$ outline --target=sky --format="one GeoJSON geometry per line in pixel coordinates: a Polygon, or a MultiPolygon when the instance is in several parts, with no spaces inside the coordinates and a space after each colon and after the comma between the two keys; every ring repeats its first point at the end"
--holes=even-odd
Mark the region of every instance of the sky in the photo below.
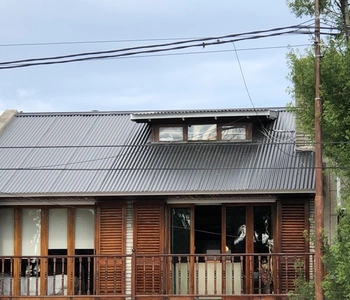
{"type": "MultiPolygon", "coordinates": [[[[286,56],[290,49],[304,51],[305,46],[311,44],[310,36],[299,34],[286,35],[247,40],[174,51],[138,56],[10,69],[0,69],[0,112],[10,108],[25,112],[116,111],[243,108],[264,107],[281,107],[293,100],[287,90],[292,85],[288,78],[289,70],[286,56]]],[[[214,37],[295,25],[307,22],[312,25],[312,20],[295,18],[283,0],[56,0],[0,0],[0,62],[116,49],[181,41],[197,38],[214,37]]]]}

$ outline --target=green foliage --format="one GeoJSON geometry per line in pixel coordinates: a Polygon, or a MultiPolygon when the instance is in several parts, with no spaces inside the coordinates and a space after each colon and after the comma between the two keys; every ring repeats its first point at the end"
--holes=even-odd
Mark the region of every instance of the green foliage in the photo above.
{"type": "MultiPolygon", "coordinates": [[[[286,0],[288,6],[294,14],[298,17],[300,17],[304,15],[309,16],[314,16],[315,12],[314,8],[315,4],[314,5],[315,1],[313,0],[286,0]]],[[[320,6],[320,11],[324,13],[331,5],[332,7],[332,1],[330,0],[319,0],[320,6]]]]}
{"type": "MultiPolygon", "coordinates": [[[[322,17],[322,22],[329,25],[329,26],[336,27],[345,34],[349,35],[349,29],[345,29],[350,26],[349,25],[350,20],[349,15],[349,0],[319,0],[319,12],[322,17]]],[[[315,0],[285,0],[292,13],[294,13],[297,17],[301,17],[305,16],[310,17],[315,17],[315,0]]]]}
{"type": "MultiPolygon", "coordinates": [[[[329,244],[324,241],[323,256],[326,272],[323,288],[327,300],[350,299],[350,183],[350,67],[350,49],[349,26],[350,22],[349,11],[349,1],[343,0],[320,0],[320,11],[322,15],[322,21],[336,26],[345,33],[346,37],[340,36],[323,40],[321,50],[322,55],[321,62],[321,81],[320,92],[323,105],[322,121],[322,131],[323,155],[329,159],[327,166],[342,179],[342,203],[346,208],[337,227],[337,237],[329,244]]],[[[315,65],[314,50],[311,48],[304,53],[291,51],[288,56],[290,71],[289,77],[293,85],[290,91],[294,101],[290,106],[291,110],[295,112],[303,131],[313,137],[314,133],[315,105],[315,65]]],[[[296,291],[290,294],[293,300],[302,300],[313,299],[314,284],[306,281],[302,273],[297,272],[296,291]]],[[[287,0],[287,4],[296,16],[314,16],[314,0],[287,0]]]]}
{"type": "Polygon", "coordinates": [[[346,210],[342,215],[339,221],[337,237],[330,245],[327,245],[327,249],[324,256],[324,261],[327,272],[323,284],[326,299],[332,300],[341,299],[350,299],[350,234],[350,216],[349,212],[350,206],[347,204],[346,210]]]}
{"type": "MultiPolygon", "coordinates": [[[[348,151],[350,139],[350,46],[338,41],[331,41],[328,45],[323,47],[322,51],[323,55],[321,63],[321,81],[320,92],[323,103],[322,127],[323,131],[323,152],[325,156],[329,158],[334,167],[338,170],[338,174],[350,178],[350,152],[348,151]]],[[[293,87],[290,92],[295,101],[291,108],[296,114],[300,121],[303,130],[313,136],[314,132],[315,79],[314,57],[312,51],[310,50],[302,55],[293,51],[288,54],[290,70],[290,79],[293,83],[293,87]]]]}
{"type": "Polygon", "coordinates": [[[304,262],[299,260],[295,262],[294,266],[296,271],[296,278],[294,281],[295,286],[295,290],[288,293],[288,298],[291,300],[314,300],[315,298],[315,290],[314,281],[305,279],[305,266],[304,262]]]}

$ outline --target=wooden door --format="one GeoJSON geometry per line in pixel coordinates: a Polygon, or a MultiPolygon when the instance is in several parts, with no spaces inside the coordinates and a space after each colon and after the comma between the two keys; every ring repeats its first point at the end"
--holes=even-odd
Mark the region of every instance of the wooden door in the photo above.
{"type": "Polygon", "coordinates": [[[164,253],[164,205],[160,202],[151,203],[144,201],[140,203],[136,203],[134,207],[134,247],[136,254],[136,274],[134,278],[135,284],[136,294],[151,295],[157,295],[162,293],[164,279],[163,264],[159,254],[164,253]]]}
{"type": "Polygon", "coordinates": [[[305,263],[305,266],[308,266],[308,258],[304,256],[295,256],[296,253],[307,253],[309,250],[308,244],[304,235],[304,231],[309,228],[308,223],[308,209],[306,201],[292,201],[281,201],[279,207],[280,219],[280,247],[279,252],[287,254],[288,255],[280,257],[279,267],[281,271],[280,287],[282,294],[294,289],[294,282],[296,273],[295,270],[295,264],[297,260],[305,263]]]}
{"type": "Polygon", "coordinates": [[[120,255],[125,254],[125,228],[126,219],[125,204],[112,204],[114,205],[102,206],[97,209],[97,232],[98,234],[96,251],[101,257],[96,257],[96,293],[98,294],[119,295],[117,294],[125,295],[125,264],[126,258],[120,255]]]}

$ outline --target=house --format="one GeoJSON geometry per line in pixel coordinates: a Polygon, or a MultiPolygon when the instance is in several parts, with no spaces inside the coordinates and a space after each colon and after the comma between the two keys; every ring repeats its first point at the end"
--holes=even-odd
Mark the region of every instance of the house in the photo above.
{"type": "MultiPolygon", "coordinates": [[[[294,116],[282,108],[117,112],[26,113],[9,110],[4,112],[0,118],[0,298],[32,298],[47,297],[78,299],[110,298],[117,299],[280,299],[286,299],[287,292],[294,289],[295,262],[303,264],[306,279],[313,276],[313,247],[304,237],[304,230],[312,231],[315,187],[314,168],[314,154],[311,148],[296,148],[294,116]]],[[[332,213],[336,200],[334,181],[326,180],[326,231],[332,232],[336,218],[332,213]]]]}

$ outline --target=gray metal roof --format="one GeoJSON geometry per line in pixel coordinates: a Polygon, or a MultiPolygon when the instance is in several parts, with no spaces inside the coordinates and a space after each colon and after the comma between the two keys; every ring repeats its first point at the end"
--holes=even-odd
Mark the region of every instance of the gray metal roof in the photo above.
{"type": "Polygon", "coordinates": [[[39,196],[84,195],[125,195],[232,194],[269,194],[314,192],[314,161],[313,152],[296,152],[294,148],[294,116],[282,109],[277,109],[278,117],[272,121],[258,123],[254,130],[252,142],[161,143],[150,143],[150,124],[131,122],[129,112],[45,113],[19,113],[9,123],[0,135],[0,198],[12,195],[39,196]]]}

